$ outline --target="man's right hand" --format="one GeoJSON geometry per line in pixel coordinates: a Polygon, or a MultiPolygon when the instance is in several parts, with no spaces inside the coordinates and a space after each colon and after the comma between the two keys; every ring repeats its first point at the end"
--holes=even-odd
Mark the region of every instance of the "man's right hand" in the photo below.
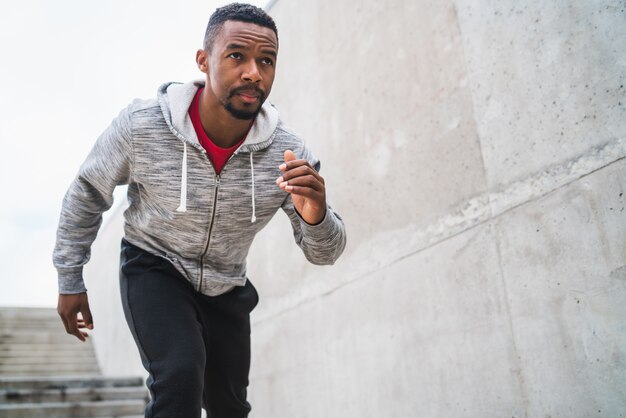
{"type": "Polygon", "coordinates": [[[84,342],[89,335],[80,329],[93,329],[93,321],[89,306],[87,293],[80,293],[78,294],[59,294],[57,311],[61,318],[65,327],[67,333],[75,336],[80,340],[84,342]],[[80,312],[81,317],[77,316],[80,312]]]}

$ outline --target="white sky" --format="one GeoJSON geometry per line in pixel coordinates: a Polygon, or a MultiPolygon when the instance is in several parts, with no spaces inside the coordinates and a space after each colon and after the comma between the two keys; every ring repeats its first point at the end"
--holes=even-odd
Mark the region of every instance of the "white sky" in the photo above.
{"type": "MultiPolygon", "coordinates": [[[[165,81],[187,81],[201,76],[195,65],[195,51],[200,47],[208,18],[215,8],[230,1],[107,0],[23,0],[5,5],[0,16],[0,79],[3,83],[0,99],[0,191],[0,306],[55,306],[57,297],[56,273],[51,258],[61,201],[78,168],[97,137],[122,108],[136,97],[154,97],[157,87],[165,81]]],[[[266,0],[248,1],[261,7],[267,4],[266,0]]]]}

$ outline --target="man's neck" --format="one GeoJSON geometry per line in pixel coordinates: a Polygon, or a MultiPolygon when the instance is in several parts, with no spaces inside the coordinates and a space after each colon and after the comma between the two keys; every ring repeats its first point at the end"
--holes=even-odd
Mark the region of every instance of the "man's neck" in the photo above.
{"type": "Polygon", "coordinates": [[[250,128],[251,120],[246,120],[238,119],[233,116],[219,103],[211,103],[211,98],[207,97],[205,89],[201,94],[199,102],[199,114],[203,129],[212,142],[218,146],[224,148],[229,148],[237,144],[246,134],[250,128]]]}

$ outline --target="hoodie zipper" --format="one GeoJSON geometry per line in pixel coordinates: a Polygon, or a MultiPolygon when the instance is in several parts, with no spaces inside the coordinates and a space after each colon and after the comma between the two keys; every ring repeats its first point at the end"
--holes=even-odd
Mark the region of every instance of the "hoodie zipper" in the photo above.
{"type": "MultiPolygon", "coordinates": [[[[207,238],[204,249],[200,257],[200,280],[198,286],[198,292],[202,293],[202,289],[204,270],[204,258],[208,250],[210,243],[211,237],[216,211],[218,190],[219,190],[221,178],[220,174],[216,174],[215,179],[215,183],[213,199],[213,207],[211,220],[209,226],[207,238]]],[[[222,169],[222,172],[227,164],[237,155],[243,145],[237,148],[229,158],[222,169]]],[[[203,149],[205,155],[210,165],[211,164],[205,149],[203,149]]]]}
{"type": "Polygon", "coordinates": [[[220,175],[216,175],[215,180],[216,180],[214,189],[213,202],[213,208],[204,250],[200,257],[200,280],[198,286],[198,292],[202,291],[203,278],[204,272],[204,258],[208,250],[210,243],[212,230],[213,228],[216,213],[217,199],[218,192],[220,185],[220,175]]]}

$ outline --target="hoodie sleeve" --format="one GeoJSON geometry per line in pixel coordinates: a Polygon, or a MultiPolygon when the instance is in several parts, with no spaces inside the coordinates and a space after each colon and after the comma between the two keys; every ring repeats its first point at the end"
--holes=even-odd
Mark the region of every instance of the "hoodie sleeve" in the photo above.
{"type": "MultiPolygon", "coordinates": [[[[301,218],[293,205],[290,194],[288,195],[283,203],[282,208],[289,218],[292,226],[295,241],[302,250],[308,261],[317,265],[329,265],[334,264],[344,250],[346,243],[346,233],[344,224],[342,219],[327,203],[326,214],[322,221],[314,225],[309,224],[301,218]]],[[[305,147],[300,158],[304,158],[308,160],[315,169],[319,172],[320,166],[320,162],[311,154],[309,150],[305,147]]]]}
{"type": "Polygon", "coordinates": [[[83,280],[83,267],[89,260],[91,247],[102,221],[102,214],[113,205],[113,191],[115,186],[129,183],[132,159],[130,109],[125,108],[98,139],[70,186],[63,200],[53,257],[53,262],[58,274],[59,293],[64,294],[82,293],[86,291],[83,280]]]}

